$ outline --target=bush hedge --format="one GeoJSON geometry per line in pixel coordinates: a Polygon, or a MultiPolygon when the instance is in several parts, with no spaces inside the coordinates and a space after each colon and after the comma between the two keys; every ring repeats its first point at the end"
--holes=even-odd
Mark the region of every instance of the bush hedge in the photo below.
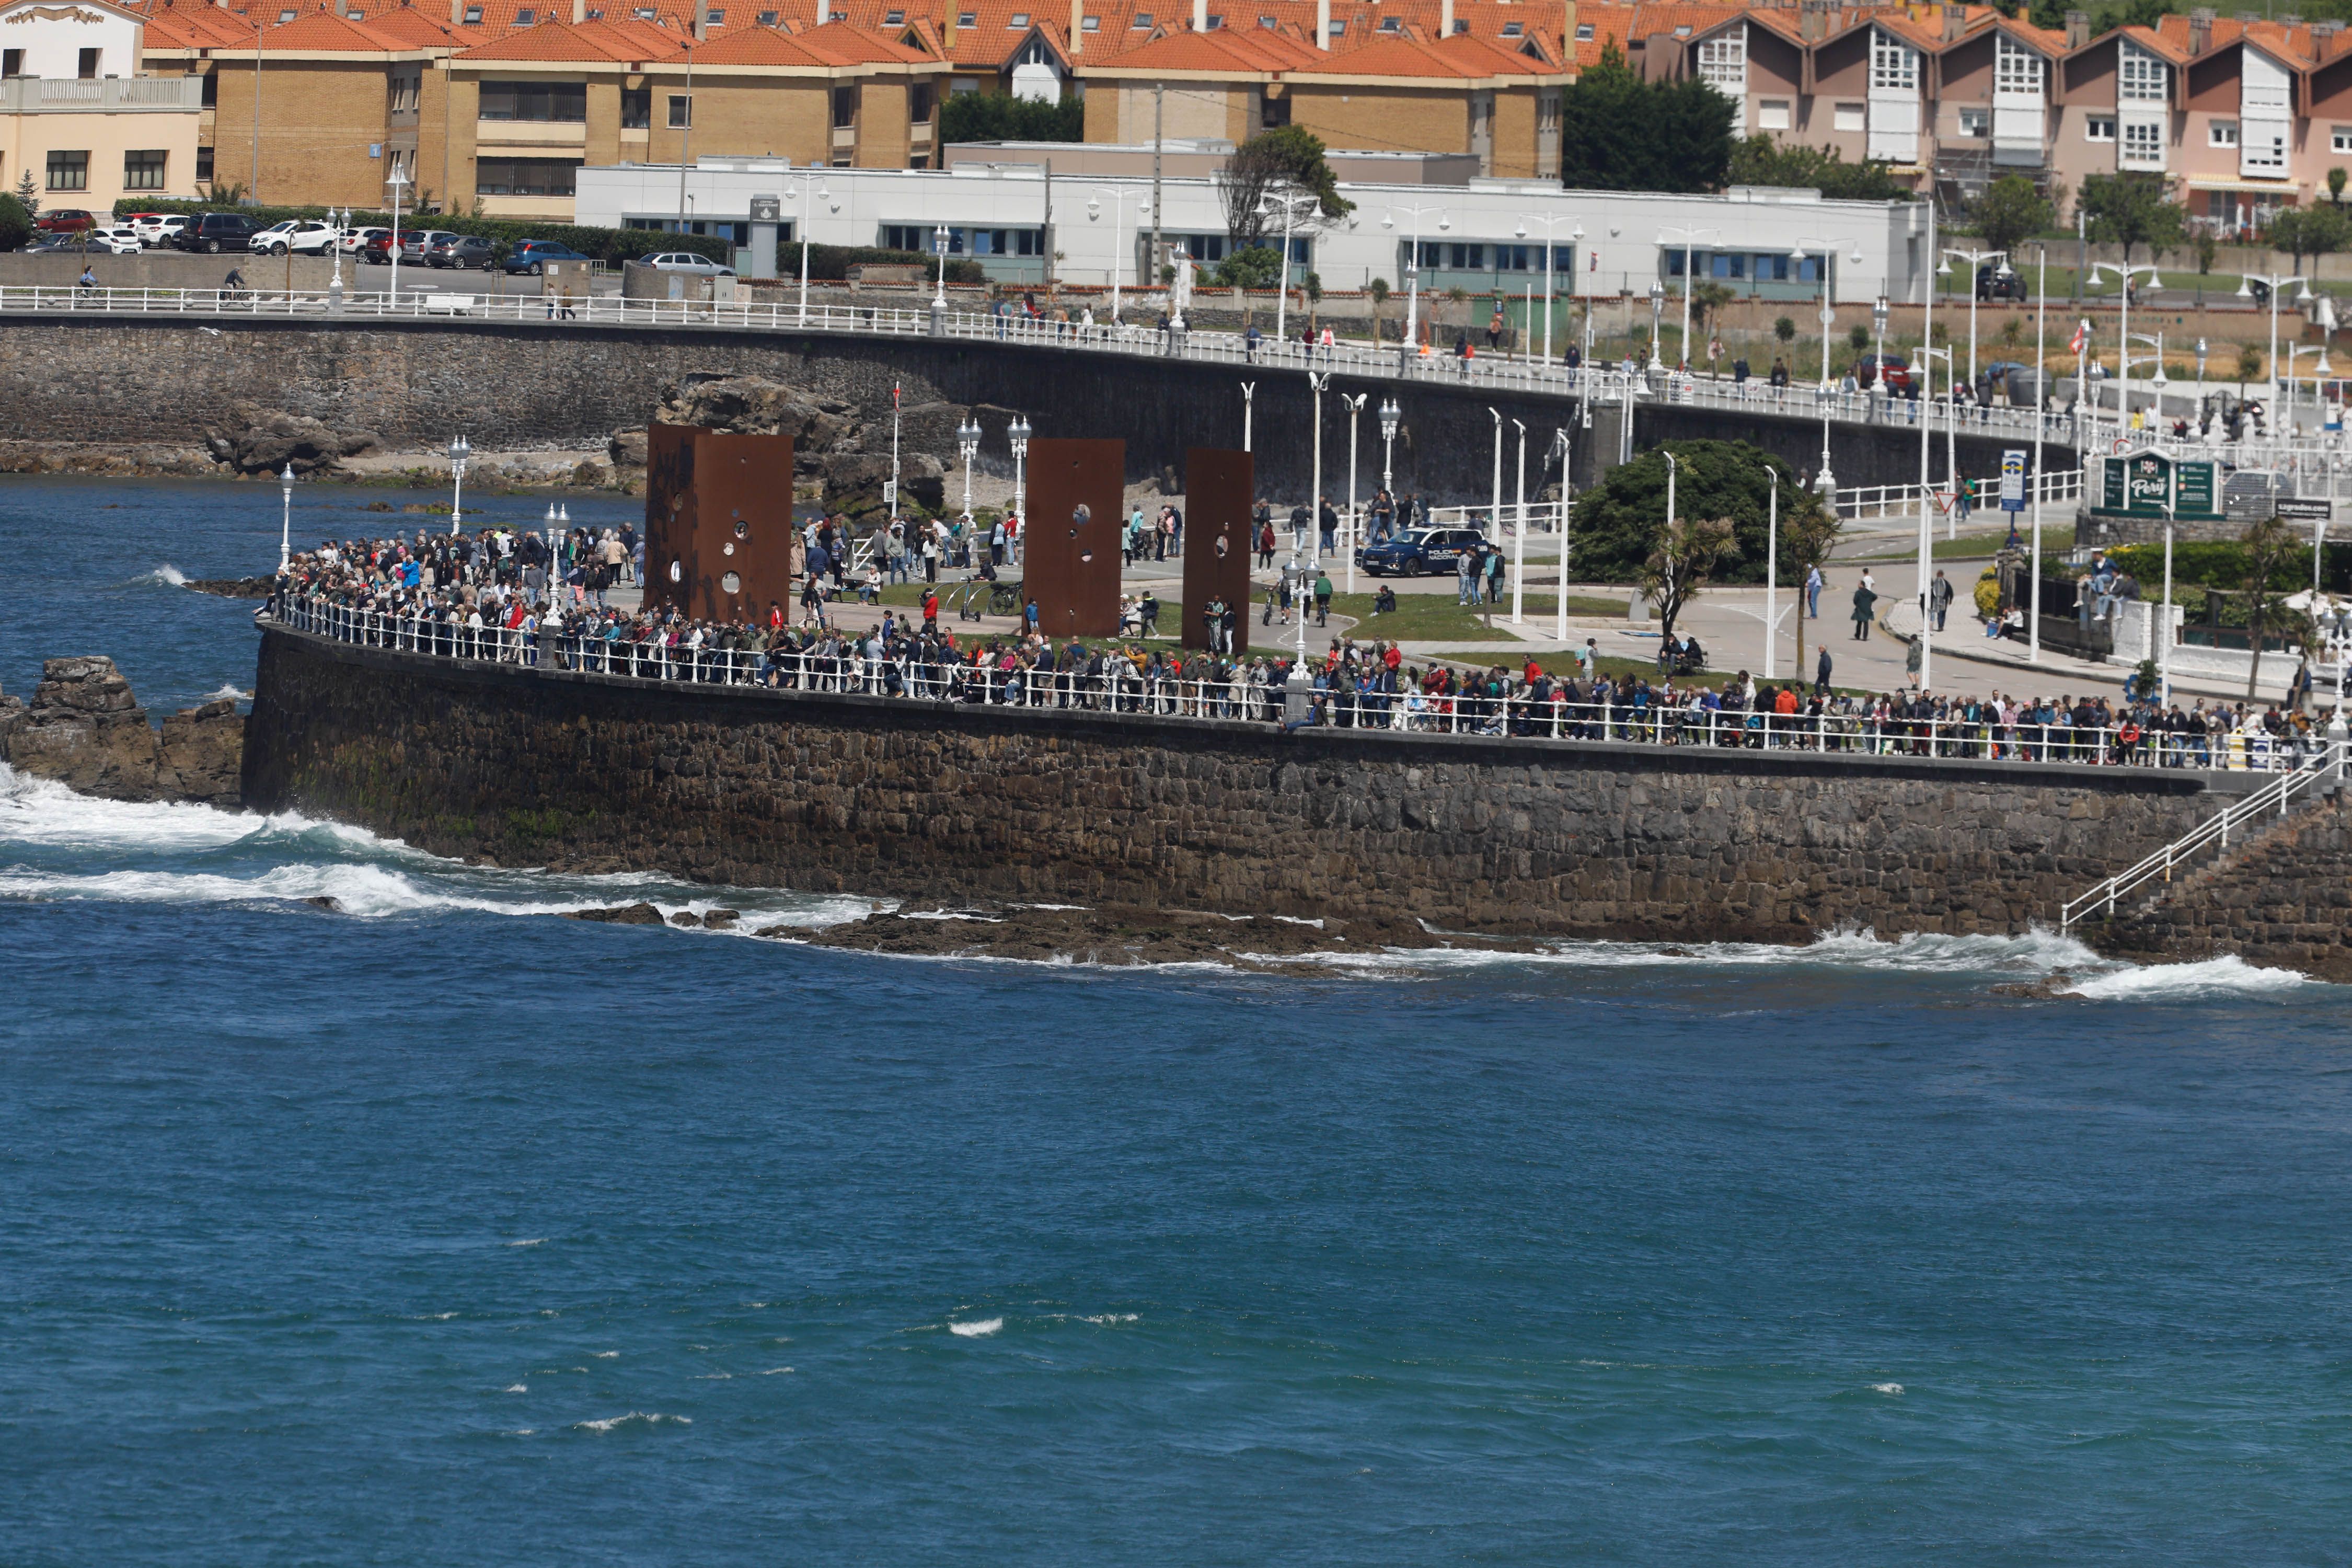
{"type": "MultiPolygon", "coordinates": [[[[922,266],[927,277],[936,275],[937,258],[919,253],[864,247],[844,247],[812,243],[807,248],[811,280],[844,281],[849,266],[880,264],[922,266]]],[[[951,282],[975,284],[987,281],[983,268],[976,261],[950,257],[947,264],[947,279],[951,282]]],[[[780,245],[776,266],[780,279],[796,281],[799,276],[801,247],[795,243],[780,245]]]]}
{"type": "MultiPolygon", "coordinates": [[[[690,251],[732,266],[732,242],[716,237],[677,234],[650,229],[627,229],[456,216],[401,214],[402,232],[426,229],[484,237],[509,247],[523,239],[554,240],[597,260],[619,263],[662,252],[690,251]]],[[[114,215],[119,217],[140,212],[199,214],[212,212],[236,212],[268,225],[289,219],[328,220],[330,209],[320,205],[236,207],[224,203],[181,199],[143,199],[125,197],[115,203],[114,215]]],[[[352,213],[351,220],[355,226],[392,226],[391,213],[352,213]]]]}
{"type": "MultiPolygon", "coordinates": [[[[2172,572],[2176,590],[2210,588],[2238,593],[2246,587],[2249,566],[2246,547],[2234,542],[2176,542],[2172,572]]],[[[2143,597],[2159,597],[2164,576],[2164,550],[2160,542],[2116,547],[2105,552],[2119,570],[2130,574],[2140,584],[2143,597]]],[[[2334,593],[2352,592],[2352,544],[2327,544],[2322,552],[2322,584],[2334,593]]],[[[2311,560],[2307,549],[2273,570],[2270,585],[2273,591],[2290,593],[2311,585],[2311,560]]]]}

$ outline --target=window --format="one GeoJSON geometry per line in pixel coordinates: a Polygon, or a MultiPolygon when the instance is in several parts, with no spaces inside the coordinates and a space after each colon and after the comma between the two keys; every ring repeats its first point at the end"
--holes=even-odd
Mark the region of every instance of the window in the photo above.
{"type": "Polygon", "coordinates": [[[707,10],[705,18],[707,26],[725,26],[726,12],[722,9],[707,10]]]}
{"type": "Polygon", "coordinates": [[[2338,154],[2352,153],[2352,126],[2339,126],[2331,128],[2331,151],[2338,154]]]}
{"type": "Polygon", "coordinates": [[[1969,139],[1981,139],[1989,135],[1990,114],[1988,109],[1962,107],[1957,110],[1958,136],[1969,139]]]}
{"type": "Polygon", "coordinates": [[[2116,121],[2113,116],[2094,115],[2086,117],[2084,123],[2086,142],[2113,142],[2116,138],[2116,121]]]}
{"type": "Polygon", "coordinates": [[[1718,279],[1744,279],[1748,258],[1744,254],[1717,253],[1710,258],[1710,276],[1718,279]]]}
{"type": "Polygon", "coordinates": [[[1212,14],[1206,17],[1207,30],[1218,30],[1223,28],[1225,18],[1222,14],[1212,14]]]}
{"type": "Polygon", "coordinates": [[[623,130],[649,130],[651,117],[651,91],[649,88],[625,89],[620,93],[620,123],[623,130]]]}
{"type": "Polygon", "coordinates": [[[780,20],[780,13],[772,10],[758,12],[755,18],[757,25],[765,27],[775,27],[780,20]]]}
{"type": "Polygon", "coordinates": [[[1541,247],[1507,244],[1496,246],[1496,264],[1497,270],[1523,272],[1532,270],[1539,259],[1541,247]]]}
{"type": "Polygon", "coordinates": [[[1378,25],[1378,30],[1387,33],[1395,33],[1401,30],[1401,18],[1396,16],[1389,16],[1381,19],[1378,25]]]}
{"type": "Polygon", "coordinates": [[[1087,15],[1081,17],[1081,31],[1086,32],[1097,32],[1100,27],[1100,19],[1098,16],[1087,15]]]}
{"type": "Polygon", "coordinates": [[[79,79],[96,79],[100,74],[101,49],[95,47],[85,47],[79,50],[78,76],[79,79]]]}
{"type": "Polygon", "coordinates": [[[1594,25],[1591,23],[1580,23],[1577,26],[1575,36],[1578,42],[1592,41],[1595,36],[1594,25]]]}
{"type": "Polygon", "coordinates": [[[163,150],[139,150],[125,152],[123,186],[126,191],[161,191],[166,188],[167,153],[163,150]]]}
{"type": "Polygon", "coordinates": [[[1769,131],[1787,131],[1791,126],[1791,101],[1787,100],[1761,100],[1758,105],[1758,124],[1759,129],[1769,131]]]}
{"type": "Polygon", "coordinates": [[[281,26],[291,22],[295,17],[297,14],[294,9],[281,9],[278,15],[278,22],[281,26]]]}
{"type": "Polygon", "coordinates": [[[904,25],[905,19],[905,13],[902,9],[886,12],[884,19],[886,26],[896,26],[904,25]]]}
{"type": "Polygon", "coordinates": [[[518,26],[528,26],[535,24],[536,15],[534,8],[523,8],[517,11],[514,23],[518,26]]]}
{"type": "Polygon", "coordinates": [[[1516,38],[1521,37],[1523,32],[1522,23],[1516,21],[1511,21],[1503,25],[1501,37],[1516,38]]]}
{"type": "Polygon", "coordinates": [[[1261,124],[1263,129],[1277,129],[1291,124],[1291,106],[1287,98],[1266,97],[1261,102],[1261,124]]]}
{"type": "Polygon", "coordinates": [[[2122,157],[2123,163],[2160,166],[2163,159],[2162,126],[2156,121],[2130,121],[2123,125],[2122,157]]]}
{"type": "Polygon", "coordinates": [[[2167,100],[2168,68],[2160,58],[2124,42],[2120,51],[2118,91],[2119,101],[2161,103],[2167,100]]]}
{"type": "Polygon", "coordinates": [[[1784,254],[1758,254],[1752,258],[1752,277],[1757,281],[1787,281],[1789,273],[1789,258],[1784,254]]]}
{"type": "Polygon", "coordinates": [[[421,77],[398,74],[389,78],[387,108],[389,112],[394,115],[411,113],[417,111],[421,82],[421,77]]]}
{"type": "Polygon", "coordinates": [[[856,122],[857,104],[857,89],[853,85],[834,88],[832,97],[832,125],[836,130],[853,128],[856,122]]]}
{"type": "Polygon", "coordinates": [[[1486,267],[1486,246],[1478,244],[1450,244],[1444,247],[1450,253],[1449,267],[1458,270],[1484,270],[1486,267]]]}
{"type": "Polygon", "coordinates": [[[1884,32],[1873,33],[1870,84],[1872,88],[1906,91],[1916,90],[1917,84],[1918,53],[1884,32]]]}
{"type": "Polygon", "coordinates": [[[208,72],[202,79],[203,85],[200,93],[201,106],[206,108],[217,108],[218,82],[216,76],[208,72]]]}
{"type": "Polygon", "coordinates": [[[1257,19],[1260,28],[1271,30],[1276,28],[1277,25],[1276,18],[1269,16],[1260,16],[1257,19]]]}
{"type": "Polygon", "coordinates": [[[507,159],[478,159],[475,183],[478,195],[488,196],[572,197],[575,193],[575,172],[580,165],[578,160],[521,158],[507,159]]]}
{"type": "Polygon", "coordinates": [[[932,121],[934,106],[934,85],[928,80],[913,82],[909,90],[910,123],[916,126],[927,125],[932,121]]]}
{"type": "Polygon", "coordinates": [[[481,84],[478,117],[482,121],[583,123],[585,119],[585,84],[485,81],[481,84]]]}
{"type": "Polygon", "coordinates": [[[214,148],[201,145],[196,152],[196,161],[195,178],[201,184],[209,184],[214,176],[214,148]]]}
{"type": "Polygon", "coordinates": [[[483,7],[478,5],[467,6],[463,14],[464,24],[469,26],[479,26],[483,18],[483,7]]]}
{"type": "Polygon", "coordinates": [[[1745,24],[1701,42],[1699,49],[1699,73],[1703,79],[1735,100],[1744,97],[1746,90],[1745,24]]]}
{"type": "MultiPolygon", "coordinates": [[[[1347,25],[1346,21],[1341,19],[1334,19],[1329,26],[1328,37],[1338,38],[1345,33],[1347,25]]],[[[1465,31],[1468,24],[1457,22],[1457,31],[1465,31]]]]}
{"type": "Polygon", "coordinates": [[[977,14],[973,12],[959,12],[957,18],[957,26],[961,27],[972,27],[977,26],[977,14]]]}
{"type": "Polygon", "coordinates": [[[87,150],[70,151],[51,150],[47,155],[47,188],[54,192],[87,190],[89,153],[87,150]]]}
{"type": "Polygon", "coordinates": [[[1840,132],[1861,132],[1866,129],[1866,105],[1857,101],[1841,101],[1833,104],[1833,128],[1840,132]]]}
{"type": "Polygon", "coordinates": [[[2239,145],[2239,129],[2236,121],[2217,120],[2209,123],[2209,145],[2215,148],[2233,148],[2239,145]]]}
{"type": "Polygon", "coordinates": [[[2043,58],[2004,34],[1999,34],[1997,39],[1995,89],[1997,93],[2040,96],[2043,89],[2043,58]]]}
{"type": "Polygon", "coordinates": [[[1138,12],[1133,15],[1130,26],[1132,30],[1150,30],[1154,25],[1152,13],[1138,12]]]}
{"type": "Polygon", "coordinates": [[[1018,30],[1024,29],[1030,25],[1030,15],[1026,13],[1014,13],[1009,17],[1007,30],[1018,30]]]}

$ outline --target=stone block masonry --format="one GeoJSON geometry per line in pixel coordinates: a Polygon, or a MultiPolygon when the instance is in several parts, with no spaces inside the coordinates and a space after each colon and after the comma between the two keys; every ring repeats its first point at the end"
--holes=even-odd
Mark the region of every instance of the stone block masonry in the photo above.
{"type": "Polygon", "coordinates": [[[1267,728],[1110,714],[936,706],[890,700],[669,685],[431,659],[271,630],[263,638],[242,784],[250,809],[296,808],[357,823],[438,853],[580,870],[659,869],[703,881],[931,899],[970,897],[1363,918],[1411,915],[1457,928],[1622,938],[1789,941],[1846,923],[1900,932],[2013,932],[2054,921],[2059,902],[2181,833],[2216,807],[2202,778],[2189,774],[1701,749],[1683,751],[1267,728]]]}
{"type": "MultiPolygon", "coordinates": [[[[1236,446],[1241,429],[1240,380],[1255,381],[1257,482],[1269,495],[1300,498],[1310,483],[1312,400],[1301,372],[1082,352],[1050,345],[683,327],[672,329],[536,321],[303,320],[252,316],[127,318],[50,313],[5,317],[11,353],[0,364],[1,435],[16,442],[201,448],[210,436],[281,413],[345,436],[372,435],[390,449],[436,452],[462,427],[482,450],[600,446],[616,430],[643,426],[666,387],[695,372],[765,376],[855,408],[859,418],[888,420],[893,383],[903,384],[905,405],[1020,409],[1041,435],[1125,439],[1129,481],[1181,472],[1188,447],[1236,446]]],[[[1510,395],[1432,378],[1393,387],[1405,414],[1395,452],[1397,488],[1450,504],[1492,500],[1493,408],[1529,427],[1531,497],[1558,474],[1540,458],[1557,426],[1579,440],[1572,468],[1580,489],[1617,451],[1607,407],[1585,431],[1576,400],[1541,393],[1510,395]]],[[[1643,404],[1635,410],[1637,445],[1698,437],[1752,440],[1802,468],[1818,466],[1818,419],[1643,404]]],[[[1914,482],[1918,464],[1916,430],[1835,428],[1835,472],[1847,486],[1914,482]]],[[[1337,397],[1323,399],[1324,489],[1337,500],[1348,495],[1349,423],[1337,397]]],[[[954,468],[953,416],[908,425],[907,451],[954,468]]],[[[1358,494],[1368,499],[1381,482],[1381,442],[1369,413],[1359,434],[1358,494]]],[[[1997,473],[2000,442],[1963,435],[1959,452],[1964,474],[1997,473]]],[[[1010,473],[1010,458],[993,426],[982,466],[1010,473]]]]}

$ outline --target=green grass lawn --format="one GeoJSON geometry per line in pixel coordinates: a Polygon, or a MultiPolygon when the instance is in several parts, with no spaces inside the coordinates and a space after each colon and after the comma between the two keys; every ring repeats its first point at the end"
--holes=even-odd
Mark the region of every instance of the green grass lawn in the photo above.
{"type": "MultiPolygon", "coordinates": [[[[1990,560],[2006,542],[2008,531],[2005,526],[1995,532],[1964,532],[1955,539],[1944,539],[1939,531],[1932,545],[1932,557],[1937,560],[1990,560]]],[[[1913,561],[1916,558],[1916,544],[1906,542],[1900,547],[1882,552],[1849,555],[1833,552],[1832,564],[1913,561]]],[[[2073,523],[2059,525],[2046,520],[2042,532],[2045,552],[2063,552],[2074,548],[2074,530],[2073,523]]],[[[2020,537],[2031,544],[2031,523],[2021,525],[2020,537]]]]}
{"type": "MultiPolygon", "coordinates": [[[[1440,594],[1400,594],[1394,613],[1372,616],[1373,594],[1337,594],[1332,600],[1332,614],[1347,616],[1358,621],[1351,635],[1361,640],[1373,637],[1391,641],[1454,640],[1506,643],[1517,641],[1504,626],[1509,613],[1509,598],[1492,607],[1496,625],[1489,628],[1483,605],[1475,610],[1440,594]]],[[[1570,616],[1623,618],[1625,602],[1572,594],[1567,603],[1570,616]]],[[[1523,596],[1523,611],[1528,627],[1539,631],[1557,616],[1558,595],[1528,593],[1523,596]]]]}

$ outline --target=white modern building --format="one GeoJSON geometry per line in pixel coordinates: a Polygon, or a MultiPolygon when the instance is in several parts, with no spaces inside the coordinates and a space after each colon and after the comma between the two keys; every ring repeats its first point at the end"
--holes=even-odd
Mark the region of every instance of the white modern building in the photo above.
{"type": "MultiPolygon", "coordinates": [[[[1313,269],[1329,290],[1361,289],[1377,277],[1402,293],[1408,258],[1418,244],[1422,291],[1544,292],[1548,243],[1555,295],[1645,295],[1655,280],[1678,292],[1685,268],[1741,295],[1801,301],[1819,297],[1822,258],[1830,257],[1832,297],[1841,303],[1918,300],[1927,267],[1924,205],[1826,201],[1816,191],[1739,186],[1717,196],[1567,191],[1547,182],[1473,178],[1458,184],[1340,182],[1355,209],[1343,220],[1295,230],[1290,247],[1295,276],[1313,269]]],[[[714,156],[682,171],[677,163],[585,166],[577,173],[576,221],[593,226],[691,229],[751,246],[754,200],[779,212],[777,270],[790,276],[803,227],[811,243],[931,252],[942,226],[950,256],[979,259],[994,279],[1043,282],[1048,274],[1067,284],[1136,286],[1154,228],[1148,145],[1140,172],[1076,174],[1038,162],[982,163],[960,156],[947,171],[793,168],[786,160],[714,156]]],[[[1171,175],[1163,170],[1158,223],[1164,251],[1212,267],[1225,257],[1229,235],[1220,187],[1205,174],[1171,175]]],[[[1075,143],[1074,161],[1106,149],[1075,143]]]]}

